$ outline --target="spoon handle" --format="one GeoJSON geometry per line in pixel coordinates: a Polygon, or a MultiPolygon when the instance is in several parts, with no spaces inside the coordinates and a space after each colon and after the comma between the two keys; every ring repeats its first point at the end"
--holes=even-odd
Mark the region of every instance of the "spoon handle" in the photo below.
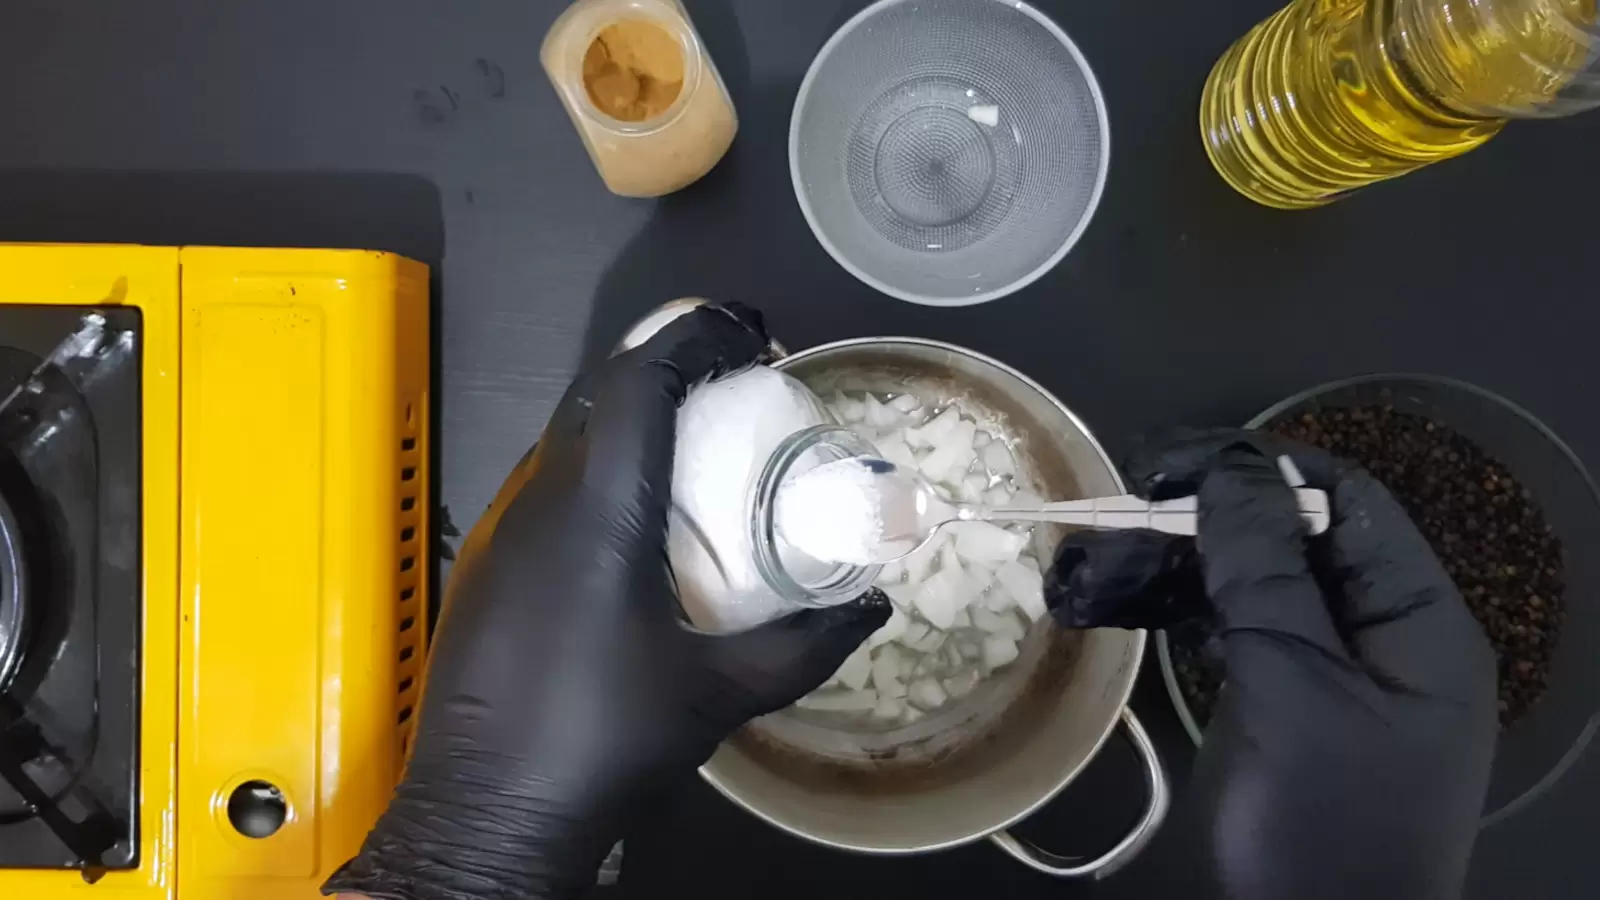
{"type": "MultiPolygon", "coordinates": [[[[985,520],[1007,520],[1057,523],[1109,529],[1145,528],[1173,534],[1196,535],[1198,522],[1196,497],[1150,502],[1132,494],[1079,500],[1053,502],[1027,506],[983,507],[974,518],[985,520]]],[[[1296,493],[1301,513],[1306,520],[1311,534],[1319,534],[1328,528],[1331,520],[1327,495],[1321,490],[1297,487],[1296,493]]]]}

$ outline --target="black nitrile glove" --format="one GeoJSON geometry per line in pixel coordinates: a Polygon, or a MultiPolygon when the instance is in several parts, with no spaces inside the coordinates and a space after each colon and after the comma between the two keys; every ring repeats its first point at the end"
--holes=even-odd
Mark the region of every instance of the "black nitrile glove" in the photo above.
{"type": "Polygon", "coordinates": [[[746,367],[768,347],[758,316],[743,309],[701,308],[673,322],[644,345],[613,358],[573,383],[533,452],[521,462],[465,543],[453,573],[428,669],[413,752],[402,783],[360,853],[323,886],[324,893],[349,892],[396,900],[518,900],[571,897],[593,884],[597,867],[637,813],[668,782],[692,773],[725,737],[753,717],[783,708],[825,680],[888,615],[887,604],[808,610],[735,636],[697,633],[681,621],[665,550],[677,407],[693,383],[746,367]]]}
{"type": "Polygon", "coordinates": [[[1194,538],[1144,529],[1109,530],[1081,529],[1070,532],[1057,547],[1053,564],[1045,574],[1044,594],[1054,620],[1066,628],[1110,627],[1132,629],[1160,629],[1208,614],[1211,607],[1205,593],[1198,551],[1194,538]]]}
{"type": "MultiPolygon", "coordinates": [[[[1249,900],[1426,900],[1459,897],[1485,794],[1496,738],[1496,670],[1492,651],[1453,583],[1397,501],[1370,476],[1319,451],[1240,431],[1196,432],[1142,450],[1128,466],[1138,492],[1157,500],[1197,492],[1200,518],[1197,545],[1206,591],[1220,626],[1228,680],[1205,736],[1188,792],[1153,852],[1169,864],[1142,874],[1169,892],[1209,884],[1202,894],[1249,900]],[[1330,492],[1333,525],[1326,534],[1311,539],[1274,460],[1288,452],[1311,487],[1330,492]]],[[[1093,596],[1095,581],[1059,571],[1052,579],[1093,596]]],[[[1113,576],[1114,595],[1137,594],[1113,576]]]]}

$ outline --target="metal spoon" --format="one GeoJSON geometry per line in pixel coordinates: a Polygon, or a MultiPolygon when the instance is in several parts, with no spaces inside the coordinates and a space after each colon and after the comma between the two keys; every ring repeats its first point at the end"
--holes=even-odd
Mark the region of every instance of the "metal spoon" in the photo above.
{"type": "MultiPolygon", "coordinates": [[[[858,465],[872,474],[883,528],[871,561],[882,564],[905,558],[930,541],[941,527],[956,522],[987,521],[1032,521],[1100,528],[1143,528],[1189,536],[1197,533],[1197,502],[1195,496],[1151,503],[1133,494],[1032,504],[993,506],[946,501],[920,473],[877,458],[860,457],[829,462],[828,466],[858,465]]],[[[1278,460],[1288,483],[1295,486],[1299,507],[1313,535],[1325,531],[1331,522],[1326,492],[1297,486],[1305,482],[1286,457],[1278,460]]]]}

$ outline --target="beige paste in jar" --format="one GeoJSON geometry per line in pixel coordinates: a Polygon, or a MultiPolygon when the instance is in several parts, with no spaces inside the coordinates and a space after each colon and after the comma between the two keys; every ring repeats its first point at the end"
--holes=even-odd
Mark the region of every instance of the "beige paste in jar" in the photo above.
{"type": "Polygon", "coordinates": [[[737,118],[721,80],[681,7],[665,0],[583,0],[558,19],[546,40],[542,59],[609,190],[624,196],[653,197],[679,190],[706,174],[725,155],[737,130],[737,118]]]}

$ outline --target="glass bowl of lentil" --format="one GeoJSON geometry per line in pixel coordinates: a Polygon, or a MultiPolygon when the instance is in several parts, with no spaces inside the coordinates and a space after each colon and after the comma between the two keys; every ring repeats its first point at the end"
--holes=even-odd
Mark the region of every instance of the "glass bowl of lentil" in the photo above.
{"type": "MultiPolygon", "coordinates": [[[[1450,378],[1412,374],[1378,374],[1331,382],[1294,395],[1257,415],[1245,427],[1276,432],[1364,464],[1405,505],[1449,571],[1489,637],[1498,658],[1502,729],[1482,822],[1484,828],[1534,803],[1577,761],[1600,726],[1600,706],[1593,691],[1600,682],[1600,655],[1591,651],[1600,630],[1600,558],[1581,549],[1600,545],[1600,489],[1569,446],[1525,409],[1490,391],[1450,378]]],[[[1197,745],[1225,676],[1206,623],[1193,623],[1156,635],[1162,676],[1183,726],[1197,745]]]]}

